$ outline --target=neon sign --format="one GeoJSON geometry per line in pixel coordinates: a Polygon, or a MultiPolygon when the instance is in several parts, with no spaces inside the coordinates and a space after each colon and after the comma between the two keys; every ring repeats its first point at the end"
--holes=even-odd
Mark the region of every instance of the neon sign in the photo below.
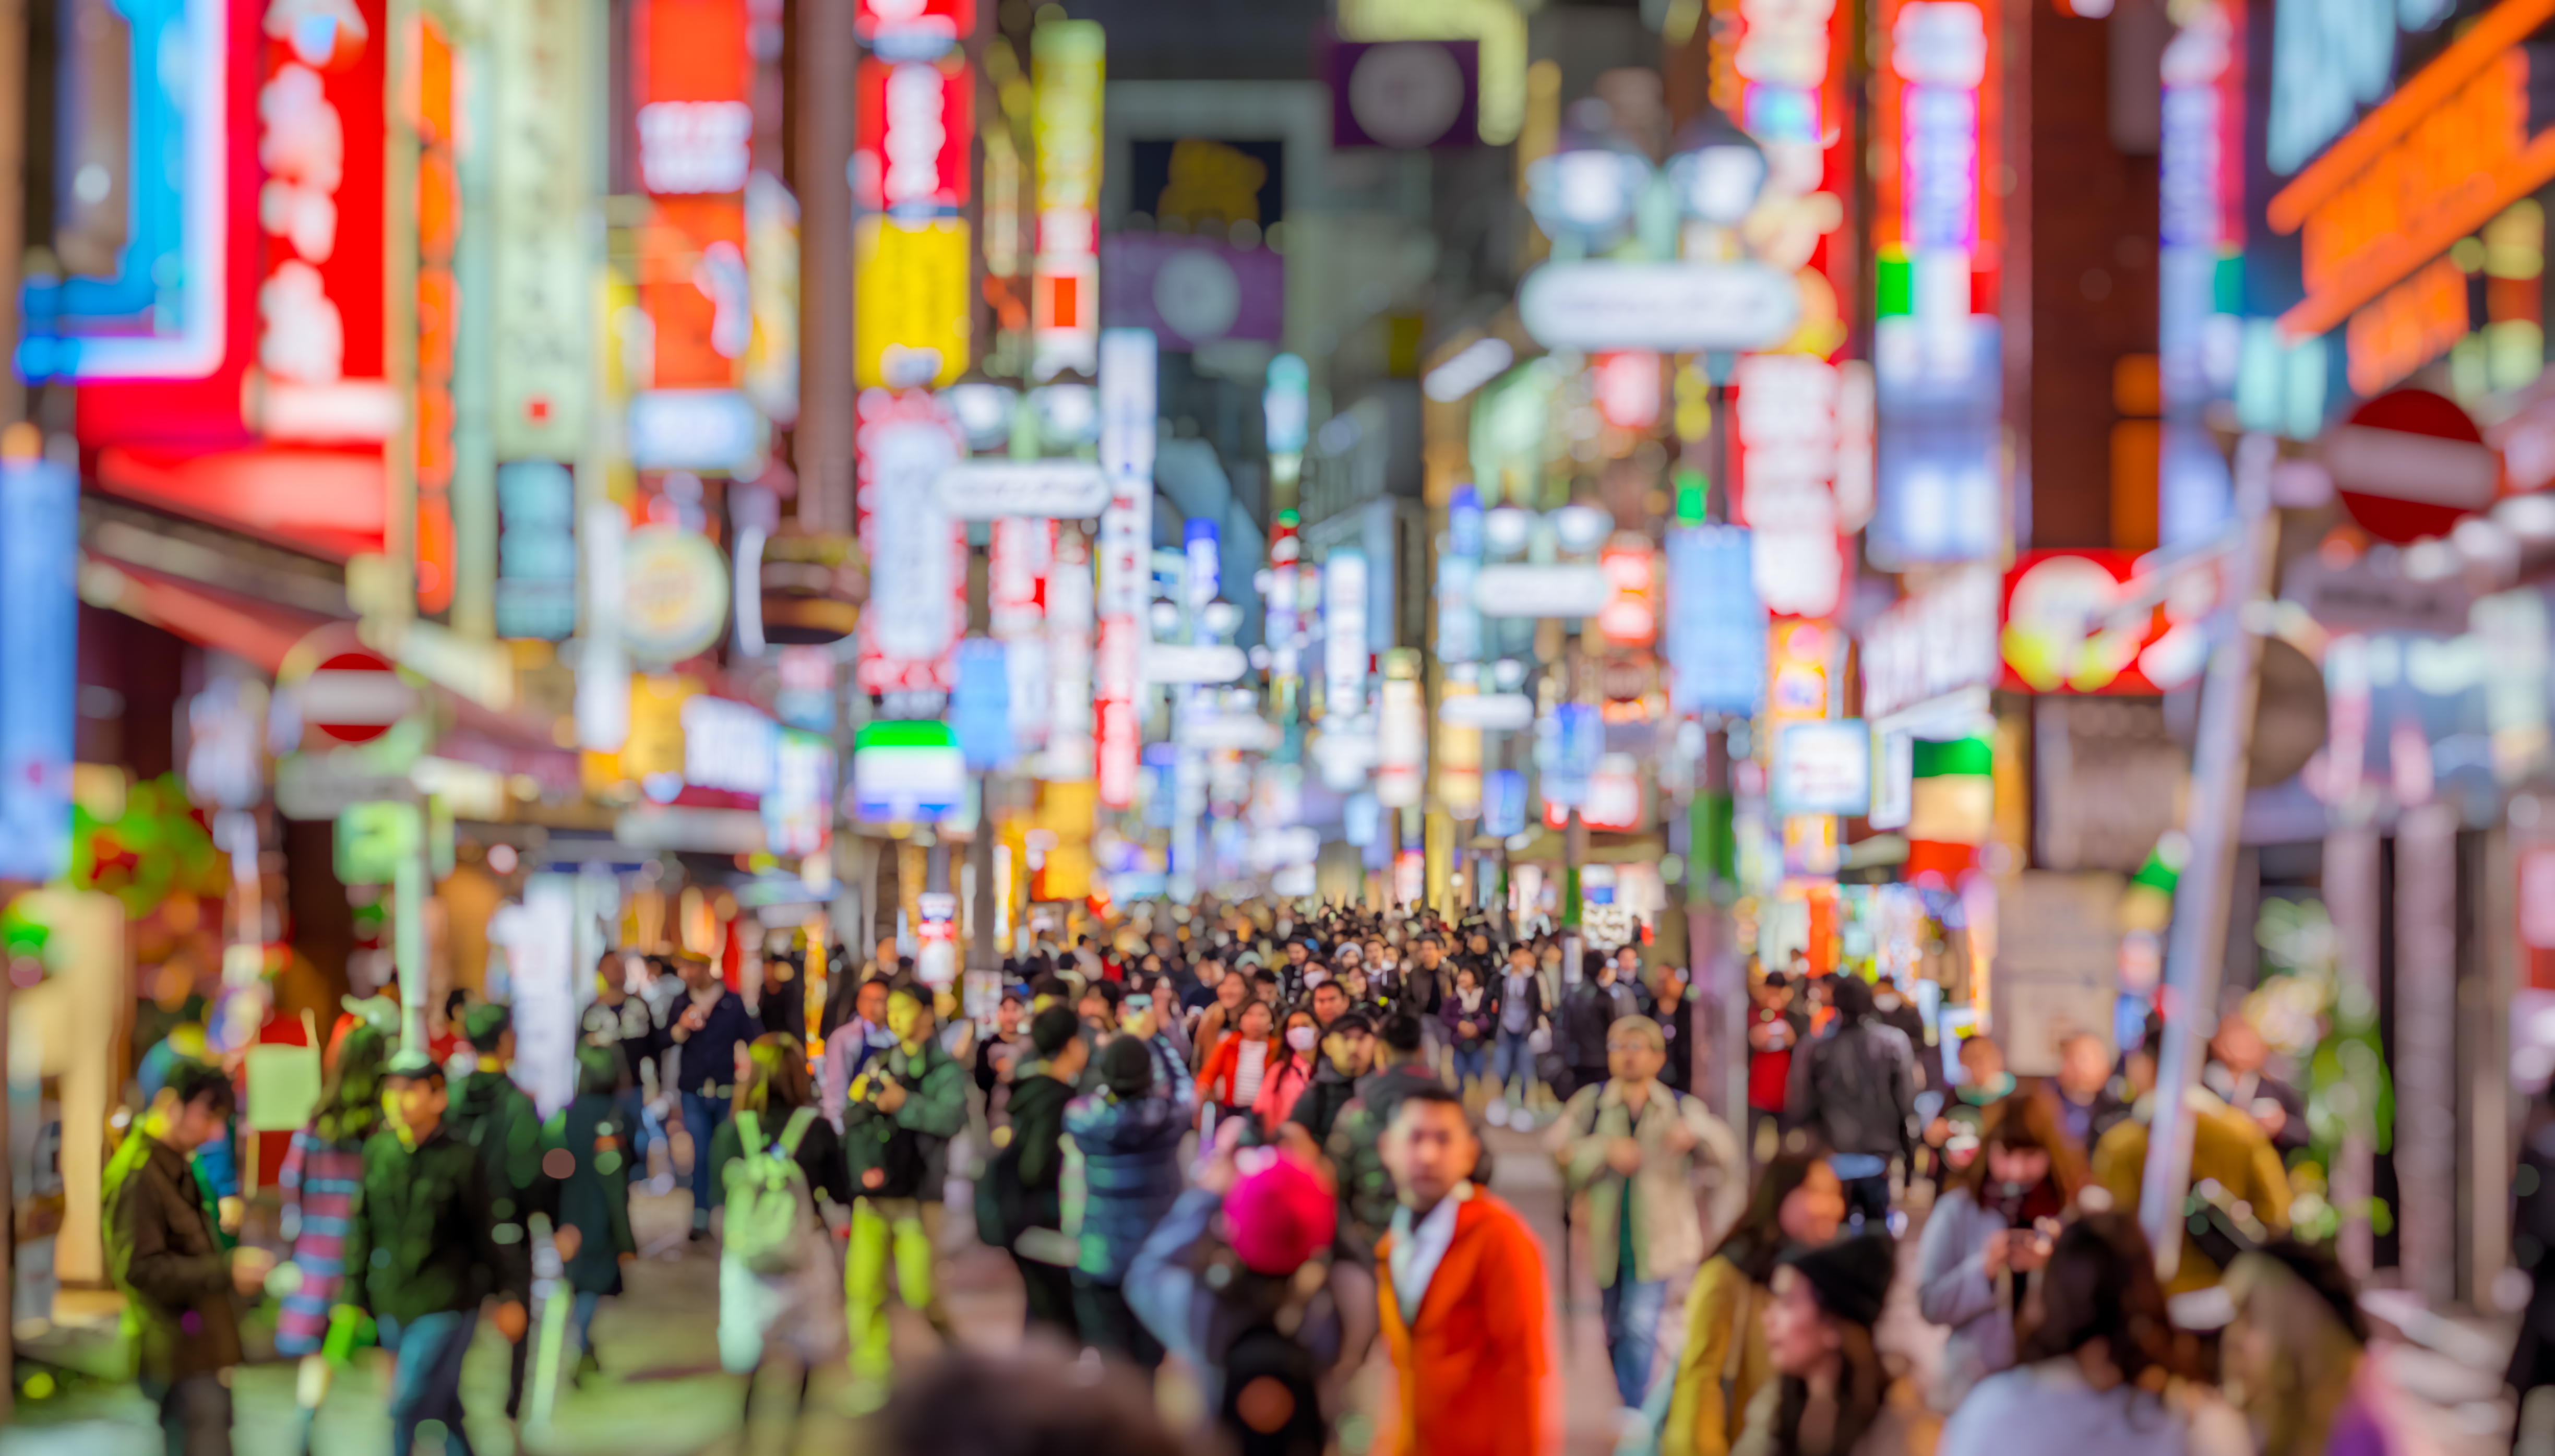
{"type": "Polygon", "coordinates": [[[1838,472],[1840,369],[1812,356],[1762,353],[1744,358],[1737,369],[1735,409],[1738,444],[1733,481],[1737,517],[1751,529],[1756,591],[1767,610],[1778,615],[1817,617],[1833,613],[1841,602],[1849,564],[1834,486],[1838,472]]]}
{"type": "Polygon", "coordinates": [[[1033,35],[1034,143],[1037,200],[1036,247],[1032,292],[1033,379],[1045,380],[1068,370],[1088,374],[1098,371],[1098,205],[1102,141],[1101,116],[1106,41],[1100,25],[1086,21],[1051,21],[1037,26],[1033,35]]]}

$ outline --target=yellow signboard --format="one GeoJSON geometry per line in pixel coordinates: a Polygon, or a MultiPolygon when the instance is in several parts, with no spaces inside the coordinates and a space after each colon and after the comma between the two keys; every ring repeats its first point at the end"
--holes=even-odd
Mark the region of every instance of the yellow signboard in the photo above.
{"type": "Polygon", "coordinates": [[[864,388],[945,387],[956,382],[969,368],[971,234],[964,219],[942,218],[910,225],[882,216],[868,216],[855,222],[856,293],[855,357],[857,383],[864,388]]]}

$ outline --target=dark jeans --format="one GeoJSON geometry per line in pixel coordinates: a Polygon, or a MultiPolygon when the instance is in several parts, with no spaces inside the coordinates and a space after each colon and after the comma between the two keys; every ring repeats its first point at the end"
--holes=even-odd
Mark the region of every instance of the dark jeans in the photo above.
{"type": "Polygon", "coordinates": [[[167,1456],[232,1456],[232,1395],[215,1373],[188,1376],[167,1385],[145,1379],[141,1389],[157,1402],[167,1456]]]}
{"type": "Polygon", "coordinates": [[[1028,1258],[1014,1251],[1012,1257],[1022,1276],[1027,1296],[1027,1328],[1034,1333],[1042,1327],[1071,1340],[1077,1337],[1073,1281],[1069,1271],[1060,1267],[1028,1258]]]}
{"type": "Polygon", "coordinates": [[[1136,1316],[1125,1297],[1122,1286],[1102,1283],[1078,1272],[1072,1274],[1073,1299],[1082,1343],[1105,1354],[1124,1357],[1149,1372],[1158,1369],[1164,1357],[1164,1348],[1136,1316]]]}
{"type": "Polygon", "coordinates": [[[430,1313],[403,1323],[387,1318],[380,1321],[384,1346],[395,1353],[397,1361],[389,1402],[394,1456],[410,1456],[421,1424],[429,1420],[441,1422],[446,1432],[444,1449],[455,1456],[470,1456],[459,1390],[463,1360],[478,1322],[476,1309],[430,1313]]]}
{"type": "Polygon", "coordinates": [[[680,1094],[681,1114],[692,1147],[690,1180],[693,1205],[692,1224],[695,1229],[706,1229],[709,1223],[710,1199],[710,1147],[718,1127],[729,1118],[731,1107],[729,1099],[686,1091],[680,1094]]]}

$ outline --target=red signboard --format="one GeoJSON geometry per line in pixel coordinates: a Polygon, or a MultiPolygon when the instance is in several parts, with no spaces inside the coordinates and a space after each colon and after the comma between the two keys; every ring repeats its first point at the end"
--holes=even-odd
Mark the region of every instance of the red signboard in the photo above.
{"type": "Polygon", "coordinates": [[[906,216],[954,214],[968,202],[974,84],[962,61],[953,56],[939,61],[863,60],[858,70],[858,144],[849,174],[856,207],[906,216]]]}
{"type": "Polygon", "coordinates": [[[917,51],[934,42],[946,48],[973,33],[976,21],[974,0],[858,0],[855,9],[856,36],[864,46],[875,46],[884,33],[917,51]]]}
{"type": "Polygon", "coordinates": [[[2124,613],[2121,604],[2138,556],[2129,550],[2031,550],[2020,553],[2005,578],[2002,641],[2006,688],[2026,692],[2153,695],[2163,690],[2140,668],[2144,653],[2163,639],[2170,625],[2159,606],[2124,613]]]}

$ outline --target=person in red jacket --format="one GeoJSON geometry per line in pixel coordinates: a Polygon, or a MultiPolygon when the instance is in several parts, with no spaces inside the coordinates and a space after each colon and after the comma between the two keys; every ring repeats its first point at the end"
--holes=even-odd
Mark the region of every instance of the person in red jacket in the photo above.
{"type": "Polygon", "coordinates": [[[1775,1142],[1783,1112],[1793,1050],[1808,1037],[1809,1018],[1795,1002],[1795,988],[1782,971],[1768,972],[1752,991],[1746,1033],[1750,1049],[1748,1092],[1751,1155],[1758,1164],[1769,1160],[1778,1152],[1775,1142]]]}
{"type": "Polygon", "coordinates": [[[1559,1450],[1559,1401],[1547,1336],[1544,1266],[1538,1242],[1518,1212],[1470,1181],[1480,1149],[1459,1099],[1444,1087],[1427,1083],[1405,1093],[1378,1148],[1399,1195],[1391,1230],[1377,1248],[1381,1329],[1393,1362],[1398,1397],[1379,1448],[1387,1456],[1537,1456],[1559,1450]]]}

